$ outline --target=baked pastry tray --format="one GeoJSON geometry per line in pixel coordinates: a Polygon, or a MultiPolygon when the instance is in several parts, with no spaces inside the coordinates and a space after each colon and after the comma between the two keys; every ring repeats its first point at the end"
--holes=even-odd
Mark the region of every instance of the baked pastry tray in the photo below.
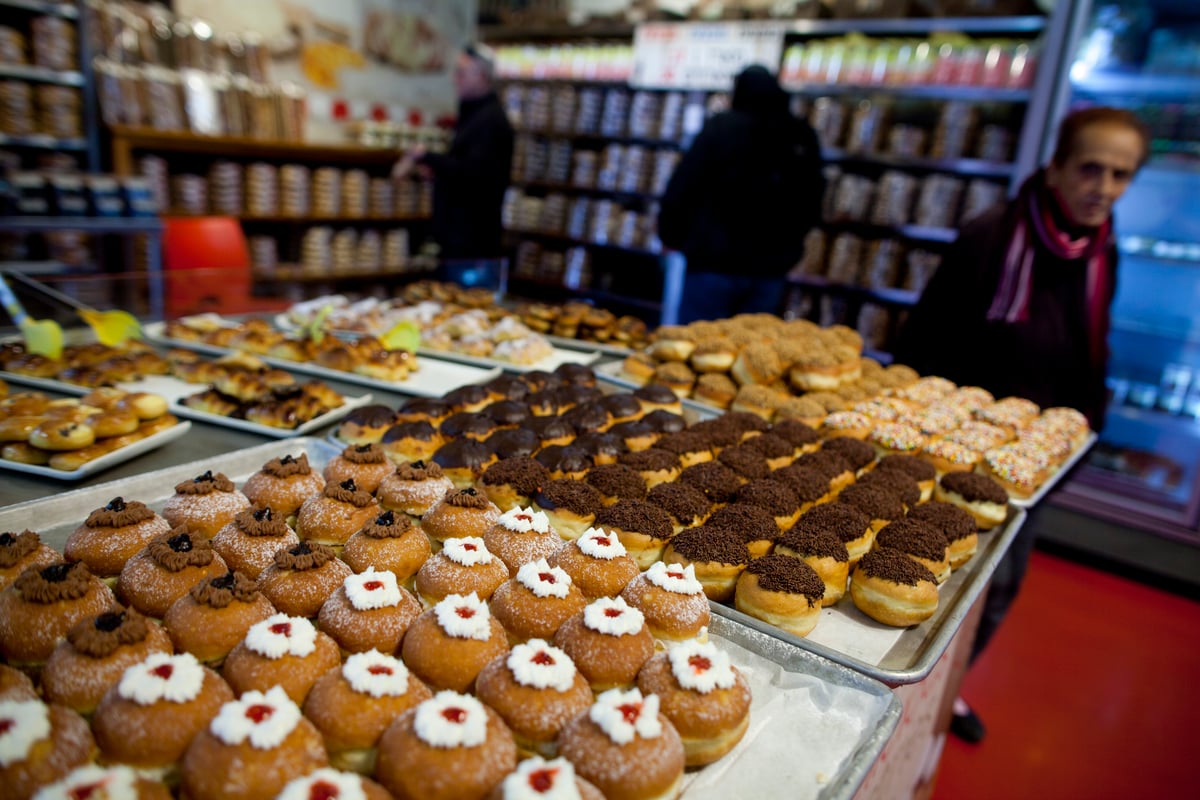
{"type": "MultiPolygon", "coordinates": [[[[340,419],[353,409],[370,403],[374,397],[369,393],[357,396],[342,395],[345,403],[294,428],[280,428],[191,408],[182,403],[182,398],[205,391],[205,385],[189,383],[170,376],[148,375],[138,380],[116,383],[116,388],[131,392],[148,392],[160,395],[168,401],[170,413],[176,416],[274,438],[289,438],[306,435],[340,419]]],[[[33,388],[77,396],[82,396],[90,392],[91,388],[59,381],[0,371],[0,376],[11,383],[33,388]]]]}
{"type": "MultiPolygon", "coordinates": [[[[631,379],[623,373],[621,361],[610,361],[598,365],[593,368],[599,380],[604,381],[623,388],[634,390],[642,387],[645,384],[631,379]]],[[[700,402],[691,398],[683,398],[681,401],[683,406],[701,414],[706,418],[723,414],[724,410],[715,406],[700,402]]]]}
{"type": "MultiPolygon", "coordinates": [[[[901,702],[884,684],[809,650],[797,648],[779,638],[719,616],[713,616],[709,638],[728,653],[749,682],[753,697],[750,726],[742,742],[719,762],[686,775],[684,797],[720,800],[733,796],[808,798],[815,800],[850,800],[899,722],[901,702]]],[[[0,509],[0,531],[33,530],[60,553],[70,533],[93,511],[118,496],[143,502],[159,511],[174,491],[174,486],[208,470],[223,472],[239,487],[267,461],[285,455],[306,454],[314,469],[320,470],[341,450],[319,439],[306,437],[277,441],[0,509]]]]}
{"type": "Polygon", "coordinates": [[[1098,433],[1090,432],[1082,445],[1070,454],[1066,460],[1028,498],[1012,498],[1010,502],[1015,506],[1028,509],[1038,504],[1081,459],[1087,454],[1098,439],[1098,433]]]}
{"type": "MultiPolygon", "coordinates": [[[[299,374],[371,388],[423,397],[433,397],[468,384],[484,382],[498,376],[502,370],[498,362],[490,361],[485,364],[460,362],[444,359],[442,355],[420,351],[419,367],[403,381],[387,381],[340,370],[336,370],[312,363],[293,361],[264,356],[256,356],[266,363],[299,374]]],[[[215,356],[226,356],[235,350],[194,341],[173,339],[164,336],[165,324],[160,322],[143,325],[143,332],[147,340],[162,346],[175,347],[215,356]]]]}
{"type": "Polygon", "coordinates": [[[848,593],[834,606],[822,609],[819,621],[807,637],[799,637],[723,604],[709,601],[714,613],[826,658],[891,686],[915,683],[926,677],[946,650],[973,605],[986,587],[998,563],[1025,521],[1027,512],[1010,505],[1007,522],[989,532],[980,534],[977,554],[939,587],[939,607],[931,618],[916,626],[897,628],[876,622],[857,609],[848,593]]]}
{"type": "Polygon", "coordinates": [[[185,435],[191,427],[191,422],[182,421],[137,441],[87,462],[75,470],[59,470],[48,466],[24,464],[6,459],[0,457],[0,468],[56,480],[69,481],[80,480],[174,441],[185,435]]]}

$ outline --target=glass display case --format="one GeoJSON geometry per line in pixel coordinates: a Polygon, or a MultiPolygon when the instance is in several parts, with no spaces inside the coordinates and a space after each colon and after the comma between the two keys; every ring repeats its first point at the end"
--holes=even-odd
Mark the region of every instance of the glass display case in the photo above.
{"type": "MultiPolygon", "coordinates": [[[[1104,430],[1089,457],[1056,498],[1056,502],[1090,514],[1200,546],[1200,108],[1200,6],[1190,0],[1126,0],[1120,3],[1095,2],[1081,15],[1079,43],[1068,66],[1060,104],[1063,112],[1086,105],[1111,105],[1132,109],[1146,121],[1153,139],[1150,158],[1116,208],[1115,215],[1121,257],[1110,339],[1109,385],[1111,397],[1104,430]]],[[[1047,126],[1045,153],[1053,145],[1054,126],[1047,126]]]]}

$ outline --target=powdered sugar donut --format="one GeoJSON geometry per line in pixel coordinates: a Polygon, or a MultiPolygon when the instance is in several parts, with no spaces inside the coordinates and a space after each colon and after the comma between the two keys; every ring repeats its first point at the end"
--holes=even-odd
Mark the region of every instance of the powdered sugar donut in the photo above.
{"type": "Polygon", "coordinates": [[[632,686],[641,667],[654,653],[654,642],[641,612],[629,606],[623,598],[598,598],[563,624],[555,635],[554,643],[569,655],[579,670],[588,680],[594,691],[600,692],[611,688],[632,686]]]}
{"type": "Polygon", "coordinates": [[[302,704],[312,686],[320,676],[340,663],[340,651],[332,638],[320,631],[307,619],[279,613],[250,627],[244,640],[231,651],[222,668],[222,675],[238,695],[253,690],[265,691],[272,687],[282,688],[295,704],[302,704]]]}
{"type": "Polygon", "coordinates": [[[368,568],[364,572],[347,576],[343,583],[322,606],[318,615],[318,626],[335,640],[344,652],[353,653],[375,650],[389,654],[398,651],[402,639],[411,624],[422,611],[421,603],[407,590],[400,586],[394,573],[368,568]]]}
{"type": "Polygon", "coordinates": [[[91,760],[95,749],[94,740],[86,722],[78,713],[59,705],[47,705],[39,700],[2,700],[0,704],[0,783],[6,798],[28,800],[40,786],[59,780],[74,768],[91,760]]]}
{"type": "Polygon", "coordinates": [[[508,650],[508,638],[502,626],[490,613],[486,603],[472,593],[465,596],[452,594],[419,616],[410,627],[402,643],[402,658],[410,670],[433,688],[465,692],[471,689],[479,672],[490,660],[508,650]]]}

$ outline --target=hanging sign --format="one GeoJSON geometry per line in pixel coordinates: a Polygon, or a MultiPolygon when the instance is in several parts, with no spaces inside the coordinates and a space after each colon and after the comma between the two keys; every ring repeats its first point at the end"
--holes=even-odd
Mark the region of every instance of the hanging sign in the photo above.
{"type": "Polygon", "coordinates": [[[638,87],[707,90],[729,90],[734,77],[745,67],[758,63],[775,73],[780,63],[786,24],[773,22],[715,22],[711,23],[648,23],[637,26],[634,41],[634,61],[630,84],[638,87]]]}

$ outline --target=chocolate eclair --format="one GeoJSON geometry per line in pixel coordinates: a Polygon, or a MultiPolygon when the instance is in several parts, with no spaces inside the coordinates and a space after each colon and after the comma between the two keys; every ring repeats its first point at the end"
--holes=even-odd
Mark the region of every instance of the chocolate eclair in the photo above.
{"type": "Polygon", "coordinates": [[[389,459],[398,464],[414,461],[428,461],[445,441],[433,423],[423,418],[398,422],[384,432],[379,442],[389,459]]]}
{"type": "Polygon", "coordinates": [[[478,441],[465,437],[447,442],[436,450],[431,459],[441,467],[444,473],[458,489],[470,487],[496,459],[496,455],[485,445],[478,441]]]}
{"type": "Polygon", "coordinates": [[[593,431],[579,434],[574,441],[574,445],[583,449],[588,453],[595,465],[603,465],[616,463],[620,455],[627,451],[624,441],[616,435],[608,432],[593,431]]]}
{"type": "Polygon", "coordinates": [[[497,428],[497,422],[490,416],[481,412],[460,411],[452,414],[445,419],[438,428],[439,432],[444,441],[450,441],[458,438],[465,437],[479,441],[487,439],[497,428]]]}
{"type": "MultiPolygon", "coordinates": [[[[681,414],[668,410],[658,409],[645,414],[641,420],[651,425],[661,434],[677,433],[687,428],[687,422],[681,414]]],[[[665,388],[650,383],[645,388],[665,388]]]]}
{"type": "Polygon", "coordinates": [[[336,435],[339,440],[354,445],[361,444],[378,443],[386,430],[395,424],[397,416],[396,411],[387,405],[379,404],[370,404],[351,410],[339,423],[336,435]]]}
{"type": "Polygon", "coordinates": [[[511,429],[501,428],[488,437],[484,442],[485,446],[495,454],[498,460],[502,460],[522,456],[532,456],[541,446],[541,438],[532,430],[525,427],[511,429]]]}
{"type": "Polygon", "coordinates": [[[532,415],[525,403],[515,400],[509,400],[505,399],[492,403],[483,409],[482,413],[494,422],[496,429],[514,429],[526,423],[532,415]]]}
{"type": "Polygon", "coordinates": [[[593,463],[586,451],[573,445],[549,445],[542,449],[533,457],[547,469],[552,480],[566,479],[581,480],[593,463]]]}

